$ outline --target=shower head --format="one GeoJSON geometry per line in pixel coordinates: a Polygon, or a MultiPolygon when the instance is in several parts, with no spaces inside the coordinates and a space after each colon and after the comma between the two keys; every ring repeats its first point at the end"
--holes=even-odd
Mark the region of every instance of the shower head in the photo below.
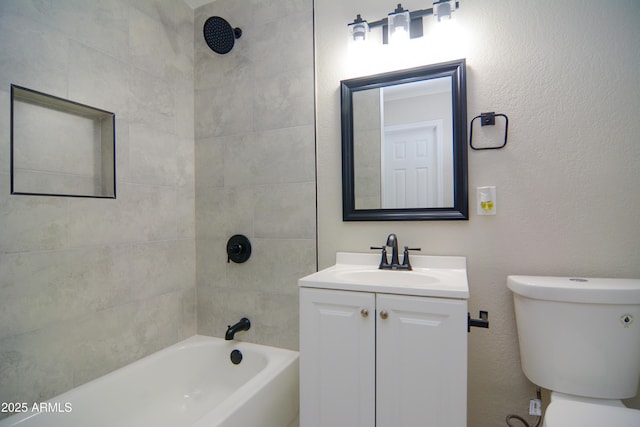
{"type": "Polygon", "coordinates": [[[214,16],[207,19],[204,25],[203,31],[205,40],[208,46],[215,52],[221,54],[225,54],[231,51],[234,45],[235,40],[241,37],[243,31],[239,28],[232,28],[230,24],[224,19],[218,16],[214,16]]]}

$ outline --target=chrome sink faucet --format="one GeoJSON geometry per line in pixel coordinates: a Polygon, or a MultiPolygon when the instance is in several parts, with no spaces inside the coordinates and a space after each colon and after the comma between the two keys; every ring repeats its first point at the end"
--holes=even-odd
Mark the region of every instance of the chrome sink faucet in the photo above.
{"type": "Polygon", "coordinates": [[[409,258],[409,250],[422,250],[419,248],[410,248],[404,246],[403,261],[400,265],[398,247],[398,240],[396,235],[393,233],[388,235],[387,240],[385,245],[381,247],[371,247],[371,249],[382,249],[381,258],[379,269],[397,270],[412,270],[409,258]],[[391,263],[388,262],[386,247],[392,248],[392,252],[391,263]]]}

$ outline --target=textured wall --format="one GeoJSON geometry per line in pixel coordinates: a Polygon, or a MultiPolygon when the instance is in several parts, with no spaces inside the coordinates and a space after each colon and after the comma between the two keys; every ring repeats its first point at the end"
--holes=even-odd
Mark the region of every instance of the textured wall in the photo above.
{"type": "Polygon", "coordinates": [[[196,333],[193,105],[193,11],[182,1],[164,0],[87,2],[70,0],[50,2],[15,0],[0,1],[0,402],[41,401],[196,333]],[[9,128],[10,84],[13,83],[116,113],[117,136],[117,200],[10,195],[9,128]]]}
{"type": "MultiPolygon", "coordinates": [[[[505,288],[507,274],[530,274],[640,277],[640,192],[637,187],[640,180],[640,88],[636,71],[640,68],[640,3],[636,1],[597,2],[567,1],[462,1],[449,28],[436,26],[429,18],[425,25],[425,39],[402,54],[380,49],[358,58],[347,47],[346,26],[359,12],[366,20],[380,19],[395,5],[381,0],[321,0],[315,2],[317,94],[318,240],[320,269],[333,264],[336,251],[367,251],[370,245],[382,243],[389,232],[397,233],[401,244],[422,247],[425,254],[467,256],[471,296],[470,311],[485,309],[490,312],[491,330],[473,330],[469,336],[469,426],[502,426],[507,413],[527,414],[528,399],[534,395],[534,387],[521,373],[511,293],[505,288]],[[404,67],[447,61],[460,58],[467,58],[468,120],[484,111],[504,112],[510,119],[509,144],[500,151],[469,152],[470,220],[463,222],[343,223],[341,217],[340,130],[339,80],[404,67]],[[497,216],[475,216],[475,187],[497,185],[497,216]]],[[[424,8],[424,2],[407,0],[402,6],[411,9],[424,8]]],[[[640,399],[628,403],[640,409],[640,399]]]]}
{"type": "Polygon", "coordinates": [[[223,336],[227,326],[245,316],[250,318],[253,326],[250,331],[237,335],[239,339],[294,349],[298,349],[298,302],[297,279],[316,270],[313,57],[311,0],[274,1],[260,0],[246,1],[218,0],[195,10],[195,121],[198,332],[206,335],[223,336]],[[243,33],[231,52],[225,55],[215,54],[205,43],[202,32],[205,19],[216,15],[227,19],[233,27],[240,27],[243,33]],[[251,258],[244,264],[226,263],[226,241],[234,234],[245,234],[251,239],[253,250],[251,258]]]}

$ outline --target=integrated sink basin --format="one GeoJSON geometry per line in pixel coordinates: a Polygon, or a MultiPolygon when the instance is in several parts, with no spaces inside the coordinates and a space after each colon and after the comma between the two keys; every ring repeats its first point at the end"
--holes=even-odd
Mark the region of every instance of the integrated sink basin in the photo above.
{"type": "Polygon", "coordinates": [[[382,285],[413,286],[427,285],[431,283],[437,283],[439,279],[436,275],[421,271],[383,270],[355,270],[337,271],[335,275],[346,282],[354,283],[382,285]]]}
{"type": "Polygon", "coordinates": [[[370,253],[353,253],[337,252],[335,265],[300,279],[299,286],[303,287],[383,293],[401,294],[445,298],[468,299],[469,293],[465,257],[449,256],[428,256],[411,254],[412,270],[383,270],[377,269],[382,255],[370,253]]]}

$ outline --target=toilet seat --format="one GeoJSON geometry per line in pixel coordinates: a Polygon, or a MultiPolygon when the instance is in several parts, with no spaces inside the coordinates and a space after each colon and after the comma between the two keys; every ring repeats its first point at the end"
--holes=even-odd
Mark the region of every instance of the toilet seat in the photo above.
{"type": "Polygon", "coordinates": [[[630,408],[581,402],[577,401],[560,400],[551,403],[547,408],[544,419],[543,427],[600,427],[604,426],[627,427],[636,427],[640,426],[640,410],[630,409],[630,408]]]}

